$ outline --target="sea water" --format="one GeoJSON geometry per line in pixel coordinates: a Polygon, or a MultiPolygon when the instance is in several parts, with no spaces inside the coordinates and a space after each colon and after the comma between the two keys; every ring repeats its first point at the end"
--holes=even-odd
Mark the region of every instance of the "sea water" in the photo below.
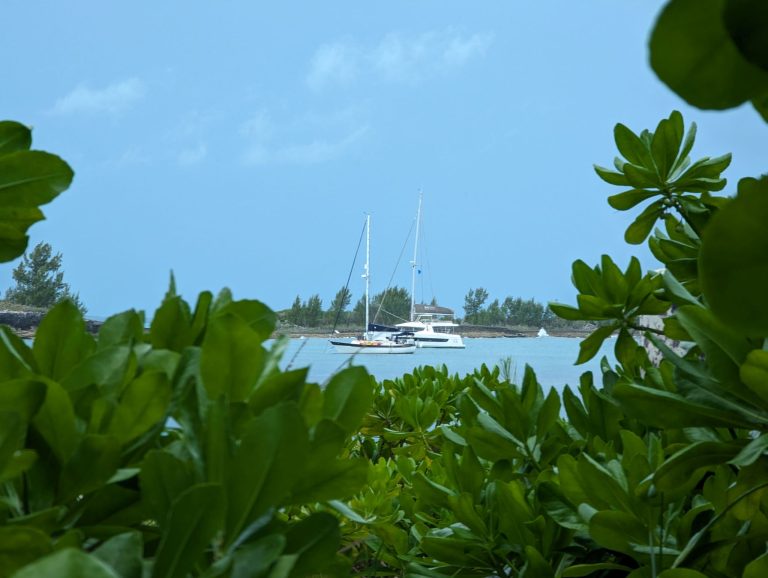
{"type": "Polygon", "coordinates": [[[507,364],[516,384],[521,382],[526,364],[532,367],[545,390],[554,387],[561,393],[566,384],[577,389],[580,375],[586,371],[593,371],[598,385],[600,372],[599,366],[601,357],[607,356],[611,364],[616,363],[613,355],[614,339],[607,339],[597,356],[588,363],[576,366],[581,338],[543,337],[539,338],[464,338],[466,349],[419,348],[412,354],[374,355],[359,354],[355,355],[335,353],[326,338],[291,339],[282,363],[283,368],[309,367],[309,381],[324,383],[336,372],[350,364],[363,366],[379,380],[394,379],[412,371],[415,367],[446,365],[450,374],[468,375],[483,364],[490,366],[507,364]]]}

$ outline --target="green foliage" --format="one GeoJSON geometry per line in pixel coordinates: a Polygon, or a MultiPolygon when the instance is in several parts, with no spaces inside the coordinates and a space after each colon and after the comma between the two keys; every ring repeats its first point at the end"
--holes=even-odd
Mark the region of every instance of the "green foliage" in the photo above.
{"type": "Polygon", "coordinates": [[[339,324],[347,324],[349,315],[347,309],[351,303],[352,295],[350,290],[346,287],[342,287],[336,294],[326,314],[326,323],[335,328],[339,324]]]}
{"type": "Polygon", "coordinates": [[[726,321],[751,335],[768,335],[768,309],[765,297],[768,293],[768,232],[765,225],[768,221],[768,176],[761,179],[742,179],[739,183],[737,197],[717,214],[707,228],[702,239],[700,264],[702,287],[705,297],[715,313],[726,321]]]}
{"type": "Polygon", "coordinates": [[[622,211],[631,209],[644,201],[658,197],[641,212],[625,232],[625,239],[628,243],[639,244],[645,241],[659,219],[673,211],[678,212],[687,224],[698,234],[709,215],[720,201],[711,199],[711,193],[722,190],[727,182],[719,175],[730,165],[731,154],[713,158],[705,157],[692,163],[689,156],[695,141],[696,125],[692,124],[686,135],[682,116],[678,111],[674,111],[669,118],[660,121],[655,131],[644,130],[638,135],[622,124],[617,124],[614,131],[616,145],[623,158],[616,157],[614,161],[616,172],[596,165],[595,170],[600,178],[612,185],[632,188],[609,197],[608,202],[614,208],[622,211]]]}
{"type": "Polygon", "coordinates": [[[749,100],[768,121],[768,49],[765,42],[765,35],[768,28],[768,10],[762,0],[671,0],[662,11],[655,25],[650,42],[650,64],[660,79],[691,105],[707,109],[722,109],[736,107],[749,100]]]}
{"type": "Polygon", "coordinates": [[[317,327],[324,321],[323,316],[322,301],[318,295],[313,295],[306,301],[302,302],[298,295],[292,305],[285,315],[285,321],[295,325],[307,327],[317,327]]]}
{"type": "Polygon", "coordinates": [[[54,255],[50,243],[41,242],[36,245],[31,252],[25,253],[20,264],[13,270],[12,275],[16,284],[6,291],[5,299],[12,303],[46,309],[65,299],[72,300],[82,313],[86,312],[84,305],[80,302],[79,295],[72,293],[69,284],[64,281],[64,272],[60,270],[62,265],[62,256],[60,252],[54,255]]]}
{"type": "Polygon", "coordinates": [[[464,311],[465,309],[465,321],[469,323],[475,323],[478,316],[483,305],[489,296],[488,291],[481,287],[474,289],[470,289],[465,298],[464,311]]]}
{"type": "MultiPolygon", "coordinates": [[[[371,300],[371,322],[386,324],[393,324],[410,320],[411,297],[410,293],[407,289],[396,286],[387,289],[373,296],[371,300]]],[[[364,306],[362,310],[364,314],[364,306]]]]}
{"type": "Polygon", "coordinates": [[[642,315],[661,315],[670,308],[670,303],[657,297],[662,285],[662,276],[655,273],[642,274],[639,261],[633,257],[623,273],[609,256],[603,254],[600,265],[591,268],[580,259],[573,263],[572,282],[579,292],[577,296],[578,308],[551,302],[550,308],[556,314],[567,320],[587,320],[605,323],[581,342],[578,363],[584,363],[594,357],[605,339],[618,331],[618,337],[615,347],[617,358],[624,363],[635,355],[636,346],[630,334],[631,330],[644,329],[638,324],[642,315]]]}
{"type": "Polygon", "coordinates": [[[319,503],[344,498],[360,490],[367,478],[368,464],[364,459],[347,459],[343,445],[358,428],[371,402],[371,380],[362,368],[351,368],[337,374],[324,391],[306,380],[306,370],[283,372],[277,366],[286,343],[277,340],[269,350],[263,344],[275,328],[276,316],[257,301],[234,301],[226,290],[214,300],[204,292],[194,310],[174,293],[173,286],[155,315],[150,332],[145,334],[142,315],[132,310],[107,319],[96,339],[87,334],[80,311],[69,301],[60,302],[45,316],[32,347],[6,333],[0,343],[0,356],[7,360],[0,375],[0,534],[4,533],[0,576],[21,575],[164,577],[215,576],[249,576],[302,576],[335,566],[340,537],[337,518],[318,511],[319,503]]]}
{"type": "Polygon", "coordinates": [[[18,257],[26,250],[28,242],[27,232],[30,226],[44,218],[39,206],[50,202],[71,184],[73,173],[70,167],[59,157],[45,152],[30,150],[32,141],[30,128],[14,121],[0,121],[0,262],[8,262],[18,257]]]}

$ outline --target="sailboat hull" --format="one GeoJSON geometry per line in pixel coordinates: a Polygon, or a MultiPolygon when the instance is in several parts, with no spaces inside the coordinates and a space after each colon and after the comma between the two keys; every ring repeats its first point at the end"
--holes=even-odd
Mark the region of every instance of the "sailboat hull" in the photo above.
{"type": "Polygon", "coordinates": [[[411,354],[415,352],[416,345],[412,343],[400,343],[372,340],[360,340],[356,339],[349,341],[337,341],[331,340],[330,343],[334,348],[334,352],[338,353],[353,354],[411,354]]]}

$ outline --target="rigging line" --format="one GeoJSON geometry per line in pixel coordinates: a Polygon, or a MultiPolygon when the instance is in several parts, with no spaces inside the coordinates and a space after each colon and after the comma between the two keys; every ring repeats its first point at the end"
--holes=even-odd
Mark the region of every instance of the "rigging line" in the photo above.
{"type": "Polygon", "coordinates": [[[301,343],[292,357],[288,363],[284,371],[288,371],[291,369],[299,354],[305,346],[308,340],[304,339],[301,343]]]}
{"type": "Polygon", "coordinates": [[[386,310],[387,309],[380,308],[380,309],[383,313],[387,314],[396,319],[407,322],[410,319],[406,319],[398,315],[386,310]]]}
{"type": "Polygon", "coordinates": [[[342,311],[345,298],[349,293],[349,289],[348,289],[351,278],[358,256],[366,228],[366,223],[365,220],[358,244],[348,276],[346,283],[344,287],[344,292],[335,317],[331,333],[331,337],[334,334],[342,311]]]}
{"type": "Polygon", "coordinates": [[[412,222],[409,231],[402,248],[394,269],[391,275],[388,283],[385,289],[378,307],[373,319],[372,323],[376,323],[378,316],[382,309],[386,296],[390,289],[393,280],[403,256],[412,232],[413,232],[415,222],[412,222]]]}

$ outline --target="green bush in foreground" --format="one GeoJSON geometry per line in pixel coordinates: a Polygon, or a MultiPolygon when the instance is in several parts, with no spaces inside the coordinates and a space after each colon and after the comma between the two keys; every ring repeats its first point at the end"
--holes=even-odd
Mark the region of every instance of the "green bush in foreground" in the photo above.
{"type": "Polygon", "coordinates": [[[623,272],[605,255],[598,267],[574,262],[573,281],[579,293],[576,307],[553,304],[553,310],[569,319],[599,321],[604,324],[581,343],[579,363],[591,359],[608,336],[615,333],[616,368],[602,363],[602,386],[597,388],[590,373],[583,374],[577,395],[567,386],[561,398],[554,390],[545,395],[530,367],[516,386],[498,369],[483,368],[466,377],[449,376],[444,369],[426,368],[378,387],[373,410],[349,451],[369,457],[374,464],[369,488],[348,503],[350,521],[344,525],[349,548],[357,549],[359,576],[614,576],[683,578],[733,576],[758,577],[768,572],[768,354],[766,350],[768,277],[759,273],[766,265],[768,232],[755,226],[768,206],[768,179],[742,179],[735,200],[711,195],[726,184],[720,176],[730,157],[689,162],[695,126],[684,136],[682,117],[676,111],[653,131],[636,135],[620,124],[614,134],[624,160],[616,162],[617,172],[596,169],[605,181],[630,189],[608,199],[622,210],[658,196],[629,229],[645,239],[658,220],[664,226],[651,235],[649,246],[665,267],[665,272],[643,274],[635,258],[623,272]],[[634,338],[641,333],[664,354],[658,366],[634,338]],[[735,287],[729,282],[749,261],[752,279],[735,287]],[[648,326],[648,316],[667,314],[659,327],[648,326]],[[719,310],[716,300],[739,305],[719,310]],[[751,303],[750,316],[739,315],[751,303]]]}

